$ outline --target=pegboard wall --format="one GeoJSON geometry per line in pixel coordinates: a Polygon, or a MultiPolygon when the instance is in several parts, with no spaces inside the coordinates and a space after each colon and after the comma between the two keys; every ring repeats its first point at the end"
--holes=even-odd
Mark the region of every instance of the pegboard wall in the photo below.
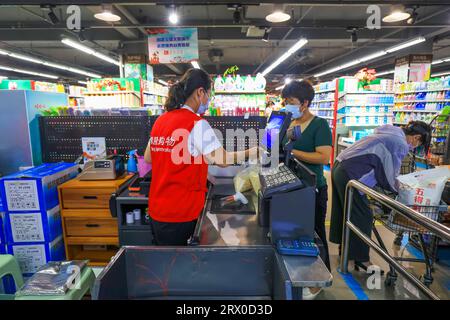
{"type": "MultiPolygon", "coordinates": [[[[81,137],[106,137],[107,154],[112,154],[115,149],[119,155],[133,149],[138,149],[138,154],[143,154],[147,145],[152,125],[157,117],[153,116],[62,116],[58,117],[40,117],[39,121],[40,125],[42,153],[43,162],[74,162],[82,153],[81,137]]],[[[223,145],[227,151],[242,150],[259,141],[259,130],[265,127],[266,121],[265,117],[250,117],[246,120],[242,117],[224,116],[222,117],[205,117],[212,127],[220,131],[223,145]],[[244,137],[233,137],[227,129],[235,130],[241,128],[244,132],[249,129],[254,129],[255,134],[244,137]]]]}

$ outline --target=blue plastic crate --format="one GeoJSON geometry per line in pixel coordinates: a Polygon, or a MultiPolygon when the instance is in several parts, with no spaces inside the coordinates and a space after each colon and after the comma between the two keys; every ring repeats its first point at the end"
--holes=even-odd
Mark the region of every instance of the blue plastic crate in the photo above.
{"type": "Polygon", "coordinates": [[[77,165],[69,163],[56,163],[54,164],[46,164],[23,171],[4,177],[0,181],[0,191],[4,208],[8,212],[35,212],[39,211],[44,213],[52,209],[59,204],[57,186],[75,177],[78,173],[78,169],[77,165]]]}
{"type": "Polygon", "coordinates": [[[5,218],[5,230],[7,243],[23,243],[50,242],[62,235],[62,225],[59,205],[44,213],[42,212],[7,212],[5,218]]]}
{"type": "Polygon", "coordinates": [[[7,253],[14,255],[20,266],[23,276],[31,276],[41,267],[50,261],[61,261],[65,260],[65,251],[62,236],[53,241],[44,243],[34,243],[12,244],[7,244],[7,253]]]}

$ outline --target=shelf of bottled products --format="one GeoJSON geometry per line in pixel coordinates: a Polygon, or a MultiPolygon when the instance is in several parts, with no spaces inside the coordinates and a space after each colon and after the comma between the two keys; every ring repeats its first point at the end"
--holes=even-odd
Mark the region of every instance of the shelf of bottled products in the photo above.
{"type": "Polygon", "coordinates": [[[267,100],[267,96],[265,92],[266,82],[265,78],[259,74],[255,77],[251,76],[231,75],[224,76],[218,75],[214,80],[214,97],[212,100],[208,110],[208,115],[213,116],[263,116],[267,100]]]}

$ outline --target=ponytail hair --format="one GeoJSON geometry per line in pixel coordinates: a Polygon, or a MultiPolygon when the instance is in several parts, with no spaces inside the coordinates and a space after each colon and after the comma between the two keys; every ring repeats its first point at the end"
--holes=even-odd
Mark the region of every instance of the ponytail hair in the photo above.
{"type": "Polygon", "coordinates": [[[197,69],[191,68],[186,72],[178,82],[171,86],[169,90],[168,97],[164,106],[165,110],[168,111],[176,110],[181,108],[196,89],[201,88],[205,89],[208,92],[211,88],[211,79],[208,73],[201,69],[197,69]]]}

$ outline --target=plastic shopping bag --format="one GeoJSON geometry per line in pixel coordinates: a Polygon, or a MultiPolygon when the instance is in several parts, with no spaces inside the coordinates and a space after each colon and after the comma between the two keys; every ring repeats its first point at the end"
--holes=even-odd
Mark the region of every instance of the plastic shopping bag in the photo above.
{"type": "Polygon", "coordinates": [[[447,181],[450,177],[450,170],[447,166],[433,169],[415,172],[410,174],[400,176],[397,178],[399,183],[399,192],[398,201],[406,205],[435,206],[439,205],[443,191],[447,181]]]}
{"type": "Polygon", "coordinates": [[[252,190],[253,188],[257,193],[260,187],[256,184],[256,179],[257,177],[259,183],[258,169],[259,168],[256,166],[251,166],[237,173],[233,180],[236,192],[241,192],[241,193],[252,190]],[[255,184],[256,186],[258,190],[255,189],[255,184]]]}

